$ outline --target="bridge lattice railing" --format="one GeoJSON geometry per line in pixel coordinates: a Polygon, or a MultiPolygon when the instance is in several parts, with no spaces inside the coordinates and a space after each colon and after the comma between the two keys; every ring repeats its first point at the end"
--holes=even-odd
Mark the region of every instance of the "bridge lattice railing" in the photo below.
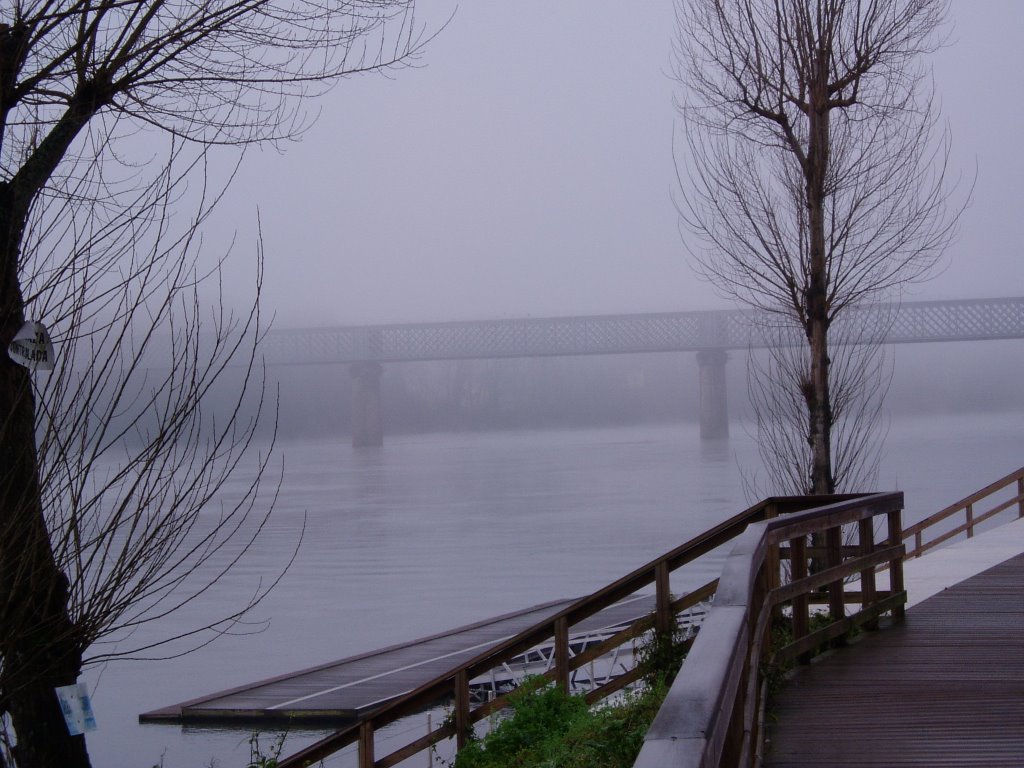
{"type": "MultiPolygon", "coordinates": [[[[366,326],[272,331],[261,343],[267,363],[386,362],[426,360],[559,356],[749,348],[801,343],[801,331],[777,315],[741,310],[576,317],[511,319],[488,321],[366,326]]],[[[836,337],[842,343],[888,342],[899,343],[1024,338],[1024,298],[915,302],[852,309],[836,325],[836,337]]]]}

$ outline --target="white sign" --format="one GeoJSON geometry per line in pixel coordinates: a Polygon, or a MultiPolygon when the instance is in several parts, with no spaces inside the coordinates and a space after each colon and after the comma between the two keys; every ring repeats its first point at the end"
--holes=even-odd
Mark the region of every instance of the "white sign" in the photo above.
{"type": "Polygon", "coordinates": [[[8,349],[10,358],[19,364],[28,368],[47,370],[54,368],[55,360],[55,351],[47,329],[41,322],[29,321],[24,324],[15,336],[8,349]]]}
{"type": "Polygon", "coordinates": [[[73,736],[83,734],[87,731],[96,730],[97,727],[86,686],[83,682],[73,685],[58,687],[56,691],[67,726],[69,734],[73,736]]]}

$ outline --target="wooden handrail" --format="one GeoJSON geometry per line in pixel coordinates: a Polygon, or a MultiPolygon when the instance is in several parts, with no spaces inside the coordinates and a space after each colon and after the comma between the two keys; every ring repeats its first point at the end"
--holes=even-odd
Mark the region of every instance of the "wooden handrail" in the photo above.
{"type": "Polygon", "coordinates": [[[888,611],[901,618],[906,597],[902,577],[903,548],[900,515],[903,505],[903,493],[883,493],[828,505],[813,510],[751,524],[737,539],[723,569],[716,598],[677,677],[647,735],[634,768],[695,768],[709,766],[751,766],[760,746],[759,725],[766,692],[764,670],[779,660],[803,657],[809,650],[843,635],[858,625],[870,629],[879,616],[888,611]],[[816,632],[808,632],[808,595],[824,587],[830,590],[830,623],[816,632]],[[832,540],[822,570],[808,575],[809,557],[803,542],[815,533],[832,540]],[[855,574],[862,578],[860,611],[845,616],[844,581],[855,574]],[[793,640],[771,653],[772,624],[788,620],[793,640]],[[854,527],[860,539],[857,554],[837,545],[844,526],[854,527]],[[791,581],[778,585],[780,548],[788,542],[791,581]],[[877,590],[874,582],[876,565],[888,563],[890,590],[877,590]],[[884,515],[888,532],[886,540],[876,543],[872,519],[884,515]],[[786,602],[791,607],[787,615],[779,607],[786,602]]]}
{"type": "Polygon", "coordinates": [[[1024,518],[1024,466],[961,500],[954,503],[904,530],[904,539],[913,544],[908,548],[907,557],[918,557],[933,548],[963,534],[969,538],[973,536],[978,525],[1016,505],[1018,517],[1024,518]],[[946,529],[932,539],[924,541],[924,532],[961,513],[964,515],[964,522],[950,529],[946,529]],[[1016,494],[997,503],[990,509],[979,512],[977,508],[980,501],[996,501],[988,498],[1016,483],[1016,494]]]}
{"type": "MultiPolygon", "coordinates": [[[[467,692],[467,682],[554,637],[555,643],[554,668],[545,675],[565,687],[570,674],[605,650],[616,648],[652,629],[668,632],[680,612],[715,593],[716,581],[674,601],[668,595],[669,574],[728,542],[737,540],[708,618],[726,616],[705,623],[683,669],[701,668],[705,648],[722,650],[738,630],[747,642],[735,644],[725,666],[711,667],[696,679],[698,690],[718,680],[733,692],[731,702],[701,700],[701,706],[724,716],[741,707],[746,714],[740,726],[734,716],[711,732],[720,748],[740,732],[746,755],[752,748],[748,698],[758,691],[757,675],[769,621],[780,602],[789,602],[793,642],[776,652],[775,659],[807,658],[807,651],[862,624],[870,630],[881,613],[901,614],[905,595],[902,576],[903,541],[914,542],[905,556],[917,556],[957,535],[973,536],[976,526],[1017,504],[1018,516],[1024,518],[1024,470],[1020,469],[902,531],[899,525],[903,494],[845,495],[814,497],[774,497],[766,499],[522,632],[441,675],[350,726],[279,762],[280,768],[306,767],[353,743],[359,743],[359,768],[388,768],[454,734],[459,743],[473,723],[508,705],[506,695],[472,708],[467,692]],[[572,656],[564,635],[575,625],[623,599],[654,584],[656,591],[656,613],[637,621],[581,656],[572,656]],[[374,733],[386,725],[444,699],[455,699],[454,722],[444,723],[430,733],[379,759],[374,756],[374,733]],[[834,621],[813,634],[808,629],[809,605],[826,599],[834,621]],[[925,542],[922,533],[962,512],[965,522],[925,542]],[[1015,482],[1016,494],[979,513],[977,505],[1015,482]],[[886,514],[889,534],[885,542],[873,542],[871,518],[886,514]],[[855,547],[842,544],[841,525],[855,523],[860,541],[855,547]],[[891,568],[889,590],[875,589],[874,568],[891,568]],[[826,532],[826,547],[812,549],[806,546],[806,534],[826,532]],[[789,560],[791,580],[781,588],[778,584],[781,560],[789,560]],[[860,576],[861,591],[845,592],[842,585],[847,576],[860,576]],[[808,576],[810,557],[820,560],[824,552],[826,569],[808,576]],[[861,605],[853,616],[843,616],[847,604],[861,605]],[[735,697],[741,676],[749,695],[735,697]],[[759,609],[737,623],[737,607],[750,612],[759,609]],[[819,589],[824,584],[828,589],[825,599],[819,589]]],[[[676,758],[694,747],[692,739],[673,739],[671,748],[658,741],[654,725],[643,752],[638,766],[657,765],[667,747],[676,758]]],[[[588,702],[600,700],[640,677],[636,669],[587,693],[588,702]]],[[[705,758],[709,743],[705,738],[700,749],[705,758]]]]}
{"type": "MultiPolygon", "coordinates": [[[[622,645],[654,627],[660,632],[670,631],[678,614],[714,593],[715,581],[679,599],[672,600],[668,592],[670,574],[737,537],[750,525],[828,502],[863,498],[859,495],[837,495],[825,497],[770,497],[710,529],[592,594],[573,603],[561,611],[431,680],[405,695],[369,714],[358,723],[339,731],[280,761],[279,768],[305,768],[354,743],[359,743],[359,768],[388,768],[454,734],[460,742],[471,725],[507,705],[507,696],[502,696],[473,708],[468,701],[467,682],[547,640],[555,638],[554,668],[546,676],[564,686],[570,673],[590,658],[571,656],[563,634],[579,623],[638,591],[654,585],[657,609],[654,616],[639,620],[620,633],[622,645]],[[455,727],[448,723],[394,752],[379,758],[375,758],[373,734],[388,724],[449,698],[455,699],[455,727]]],[[[609,681],[588,693],[588,700],[595,701],[620,689],[631,680],[628,675],[609,681]]],[[[634,670],[632,680],[640,675],[634,670]]]]}

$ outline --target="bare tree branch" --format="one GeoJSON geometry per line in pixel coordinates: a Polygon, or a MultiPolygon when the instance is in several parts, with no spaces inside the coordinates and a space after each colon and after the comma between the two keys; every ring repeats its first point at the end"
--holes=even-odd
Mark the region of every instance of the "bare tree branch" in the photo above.
{"type": "Polygon", "coordinates": [[[265,523],[274,501],[268,453],[253,457],[255,419],[266,406],[256,343],[263,331],[259,307],[261,243],[253,308],[236,317],[215,297],[212,313],[201,300],[202,283],[219,280],[219,265],[201,266],[201,228],[224,189],[209,183],[207,152],[211,146],[282,142],[296,136],[311,122],[303,106],[347,77],[413,65],[429,37],[415,20],[413,0],[14,0],[0,12],[0,342],[5,350],[27,318],[46,321],[62,353],[52,373],[31,372],[0,355],[0,601],[0,708],[5,742],[20,768],[84,768],[90,764],[82,738],[68,736],[53,688],[75,682],[85,662],[179,652],[233,627],[276,581],[273,573],[253,591],[251,604],[233,607],[217,622],[169,630],[167,641],[132,645],[132,632],[142,624],[168,617],[207,593],[245,554],[265,523]],[[225,497],[226,483],[243,461],[252,461],[256,480],[225,497]],[[226,412],[210,406],[230,379],[234,393],[226,412]]]}

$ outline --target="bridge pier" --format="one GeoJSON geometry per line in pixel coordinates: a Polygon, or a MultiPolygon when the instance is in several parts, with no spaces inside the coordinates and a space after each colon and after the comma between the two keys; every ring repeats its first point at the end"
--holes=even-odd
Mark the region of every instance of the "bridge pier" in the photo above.
{"type": "Polygon", "coordinates": [[[352,380],[351,434],[353,447],[379,447],[383,445],[383,429],[381,395],[381,383],[382,367],[380,363],[372,362],[357,362],[350,365],[350,373],[352,380]]]}
{"type": "Polygon", "coordinates": [[[697,352],[697,359],[699,370],[699,406],[700,436],[702,440],[724,439],[729,436],[727,398],[725,367],[728,357],[723,349],[704,349],[697,352]]]}

